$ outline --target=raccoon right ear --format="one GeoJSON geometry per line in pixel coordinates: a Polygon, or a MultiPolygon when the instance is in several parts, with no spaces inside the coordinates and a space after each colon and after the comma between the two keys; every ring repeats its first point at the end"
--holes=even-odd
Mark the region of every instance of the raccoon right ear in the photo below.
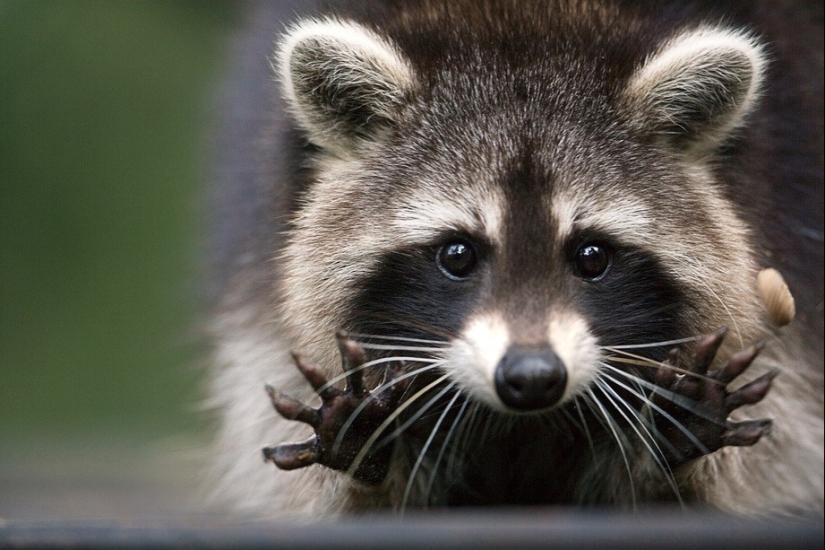
{"type": "Polygon", "coordinates": [[[645,130],[658,135],[666,142],[682,150],[704,152],[720,144],[742,123],[756,101],[766,64],[765,54],[760,44],[750,34],[722,28],[700,27],[677,36],[669,41],[657,52],[648,58],[632,78],[626,93],[645,130]]]}
{"type": "Polygon", "coordinates": [[[277,55],[277,65],[285,96],[298,123],[308,134],[310,141],[323,148],[346,152],[362,140],[374,140],[381,131],[395,122],[399,109],[414,86],[413,72],[408,62],[392,43],[358,24],[332,19],[302,21],[291,28],[281,42],[277,55]]]}

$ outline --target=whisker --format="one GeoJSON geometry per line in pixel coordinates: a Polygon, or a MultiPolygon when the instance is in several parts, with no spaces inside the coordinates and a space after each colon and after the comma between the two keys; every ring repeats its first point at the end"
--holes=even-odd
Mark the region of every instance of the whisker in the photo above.
{"type": "MultiPolygon", "coordinates": [[[[619,380],[613,375],[603,371],[601,375],[620,387],[624,389],[640,400],[646,406],[660,413],[669,421],[687,436],[696,442],[694,435],[683,425],[660,407],[654,403],[644,394],[630,387],[619,380]]],[[[677,449],[657,430],[653,424],[646,423],[650,428],[654,430],[657,440],[665,445],[669,451],[675,454],[679,453],[677,449]]]]}
{"type": "Polygon", "coordinates": [[[378,350],[408,351],[427,353],[435,353],[443,351],[444,347],[434,347],[412,346],[403,346],[379,344],[359,343],[359,344],[363,349],[378,350]]]}
{"type": "Polygon", "coordinates": [[[477,402],[471,402],[470,412],[466,421],[460,426],[456,436],[456,442],[450,454],[447,464],[447,471],[456,471],[456,462],[458,459],[459,451],[468,447],[471,440],[472,434],[476,431],[478,423],[478,419],[481,409],[481,405],[477,402]]]}
{"type": "MultiPolygon", "coordinates": [[[[632,389],[614,377],[609,377],[617,384],[633,394],[647,405],[659,413],[673,425],[688,437],[696,447],[706,455],[710,452],[691,431],[666,411],[654,403],[642,393],[637,393],[632,389]]],[[[678,454],[678,452],[666,439],[662,438],[661,440],[666,443],[670,451],[678,454]]],[[[705,419],[720,426],[723,424],[710,418],[705,419]]],[[[620,371],[616,371],[628,377],[632,376],[620,371]]],[[[690,409],[686,409],[696,414],[699,415],[690,409]]],[[[607,377],[607,373],[602,373],[607,377]]],[[[676,404],[681,406],[681,404],[677,403],[676,404]]]]}
{"type": "MultiPolygon", "coordinates": [[[[419,333],[422,333],[441,338],[441,341],[436,343],[451,341],[456,335],[444,329],[424,322],[399,318],[397,314],[386,314],[374,313],[370,315],[370,320],[382,327],[382,331],[396,332],[400,334],[408,330],[419,333]]],[[[368,335],[365,337],[369,338],[372,336],[368,335]]]]}
{"type": "Polygon", "coordinates": [[[710,286],[704,281],[701,280],[697,281],[704,286],[713,296],[721,305],[725,311],[728,317],[731,321],[740,343],[740,346],[744,347],[744,341],[735,316],[732,313],[726,304],[710,286]]]}
{"type": "Polygon", "coordinates": [[[636,491],[631,468],[625,449],[625,445],[630,446],[623,431],[620,436],[616,429],[615,420],[593,394],[592,388],[587,388],[587,392],[590,396],[593,402],[598,408],[605,419],[609,428],[613,435],[618,445],[627,472],[630,485],[632,504],[634,512],[637,508],[636,499],[636,491]]]}
{"type": "Polygon", "coordinates": [[[398,336],[383,335],[363,334],[357,333],[355,334],[349,334],[349,337],[359,341],[363,345],[362,340],[385,340],[403,342],[437,345],[445,345],[449,343],[444,340],[432,340],[415,338],[398,336]]]}
{"type": "MultiPolygon", "coordinates": [[[[403,516],[414,481],[426,453],[443,421],[451,409],[452,406],[458,398],[460,393],[456,391],[453,397],[439,417],[431,431],[429,436],[425,442],[409,475],[399,512],[403,516]]],[[[453,381],[444,390],[450,390],[458,383],[453,381]]]]}
{"type": "Polygon", "coordinates": [[[658,467],[662,472],[680,504],[684,506],[679,489],[675,482],[673,473],[669,466],[664,460],[664,455],[655,438],[651,433],[646,424],[645,419],[618,394],[605,380],[598,378],[595,381],[597,386],[611,403],[613,403],[614,408],[625,420],[637,435],[656,463],[658,467]],[[635,422],[622,410],[624,408],[638,422],[635,422]],[[644,431],[644,435],[637,426],[637,423],[644,431]]]}
{"type": "MultiPolygon", "coordinates": [[[[677,405],[707,421],[723,427],[727,424],[709,415],[702,411],[699,403],[689,398],[662,388],[654,384],[616,368],[606,363],[602,363],[602,366],[608,368],[612,371],[625,377],[630,380],[634,380],[643,387],[654,392],[677,405]]],[[[657,407],[658,411],[670,418],[665,411],[657,407]]],[[[690,432],[685,432],[686,436],[690,432]]]]}
{"type": "Polygon", "coordinates": [[[701,336],[697,336],[693,337],[688,337],[666,341],[643,344],[614,345],[608,346],[600,346],[604,349],[618,350],[621,349],[640,349],[658,347],[673,346],[697,341],[701,339],[701,336]]]}
{"type": "Polygon", "coordinates": [[[382,384],[370,392],[369,397],[359,404],[356,408],[350,415],[340,429],[333,444],[332,450],[338,449],[346,433],[362,410],[373,400],[384,391],[396,384],[404,380],[439,367],[443,365],[442,361],[430,365],[416,369],[394,378],[382,384]]]}
{"type": "Polygon", "coordinates": [[[376,449],[377,451],[393,441],[415,422],[421,418],[437,401],[457,384],[457,382],[451,382],[425,404],[412,416],[408,419],[400,426],[382,440],[377,443],[376,449]]]}
{"type": "MultiPolygon", "coordinates": [[[[573,416],[571,412],[566,409],[563,406],[560,410],[561,414],[568,420],[568,422],[581,431],[585,428],[579,423],[579,419],[577,419],[573,416]]],[[[539,417],[540,421],[544,417],[539,417]]]]}
{"type": "MultiPolygon", "coordinates": [[[[425,495],[429,498],[436,476],[440,464],[447,447],[461,420],[465,412],[470,401],[465,398],[450,428],[447,433],[434,463],[432,471],[429,480],[425,489],[425,495]]],[[[460,395],[459,391],[453,399],[454,399],[460,395]]],[[[449,405],[452,406],[452,401],[449,405]]]]}
{"type": "Polygon", "coordinates": [[[621,363],[653,368],[663,367],[684,375],[707,381],[719,385],[725,385],[724,383],[708,375],[702,375],[666,362],[660,362],[645,357],[621,350],[613,350],[609,348],[602,348],[610,351],[614,351],[626,357],[618,357],[612,356],[606,357],[603,359],[621,363]]]}
{"type": "Polygon", "coordinates": [[[445,374],[432,382],[417,392],[407,400],[399,405],[399,407],[389,415],[373,433],[356,456],[352,464],[348,470],[348,475],[353,475],[373,445],[387,427],[398,418],[400,414],[414,403],[420,397],[439,384],[448,379],[449,375],[445,374]]]}
{"type": "Polygon", "coordinates": [[[407,361],[417,363],[428,363],[432,364],[439,363],[443,363],[444,360],[424,357],[402,356],[391,356],[393,357],[379,358],[364,363],[350,370],[335,376],[327,381],[316,393],[320,393],[332,386],[345,379],[350,375],[357,372],[383,364],[395,362],[402,362],[407,361]]]}
{"type": "Polygon", "coordinates": [[[580,418],[582,427],[589,445],[592,454],[595,460],[596,454],[594,443],[582,411],[580,401],[580,395],[576,395],[573,402],[580,418]]]}

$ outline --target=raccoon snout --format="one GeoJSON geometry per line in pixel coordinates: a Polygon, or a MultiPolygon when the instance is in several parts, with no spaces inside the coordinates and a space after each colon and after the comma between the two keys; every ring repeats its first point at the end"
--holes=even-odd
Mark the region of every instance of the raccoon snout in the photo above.
{"type": "Polygon", "coordinates": [[[504,404],[513,409],[521,411],[532,411],[551,407],[559,401],[565,390],[567,374],[563,361],[549,347],[541,349],[512,347],[502,358],[496,368],[494,376],[496,392],[504,404]]]}

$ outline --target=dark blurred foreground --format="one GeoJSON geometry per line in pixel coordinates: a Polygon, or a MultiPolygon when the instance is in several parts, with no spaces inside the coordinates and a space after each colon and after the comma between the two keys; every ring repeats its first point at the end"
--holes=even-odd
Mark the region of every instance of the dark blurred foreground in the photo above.
{"type": "Polygon", "coordinates": [[[133,522],[126,524],[51,523],[47,524],[13,523],[0,528],[0,547],[31,546],[102,548],[193,548],[253,547],[286,549],[337,548],[343,549],[358,548],[472,549],[487,548],[525,549],[530,548],[583,549],[657,549],[670,550],[703,549],[745,550],[785,548],[795,550],[823,548],[823,526],[821,520],[797,521],[747,520],[704,514],[663,511],[630,516],[592,512],[583,513],[564,510],[525,509],[521,510],[488,510],[457,512],[432,512],[423,516],[409,516],[403,520],[385,517],[346,520],[305,525],[279,522],[267,524],[214,522],[207,518],[180,523],[158,522],[133,522]]]}

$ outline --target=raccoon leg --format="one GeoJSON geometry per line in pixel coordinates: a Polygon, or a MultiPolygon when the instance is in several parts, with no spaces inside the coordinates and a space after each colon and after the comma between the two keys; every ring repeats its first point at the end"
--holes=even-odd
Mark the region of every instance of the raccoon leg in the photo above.
{"type": "Polygon", "coordinates": [[[726,389],[727,385],[746,370],[765,345],[760,343],[736,354],[721,368],[712,372],[708,370],[726,334],[725,328],[702,338],[696,347],[691,365],[684,374],[677,374],[678,349],[672,351],[667,363],[657,371],[655,382],[658,388],[652,400],[655,407],[651,407],[656,427],[665,444],[661,446],[665,458],[672,467],[713,452],[724,446],[751,446],[771,430],[772,421],[768,419],[735,422],[728,419],[730,413],[741,406],[756,403],[762,400],[769,390],[777,372],[770,372],[732,392],[726,389]]]}
{"type": "MultiPolygon", "coordinates": [[[[363,347],[340,332],[337,336],[347,381],[346,388],[341,390],[329,385],[326,377],[318,367],[298,355],[293,355],[298,368],[323,400],[320,409],[314,409],[267,386],[274,408],[285,418],[306,423],[313,427],[316,434],[306,442],[263,448],[265,460],[274,462],[280,469],[291,470],[317,463],[338,471],[348,471],[368,440],[396,408],[407,385],[406,381],[397,383],[378,393],[372,393],[365,388],[361,366],[367,361],[363,347]]],[[[380,483],[387,474],[393,446],[388,444],[378,448],[375,444],[356,466],[353,476],[358,480],[370,483],[380,483]]],[[[390,376],[395,378],[401,370],[390,369],[390,376]]]]}

